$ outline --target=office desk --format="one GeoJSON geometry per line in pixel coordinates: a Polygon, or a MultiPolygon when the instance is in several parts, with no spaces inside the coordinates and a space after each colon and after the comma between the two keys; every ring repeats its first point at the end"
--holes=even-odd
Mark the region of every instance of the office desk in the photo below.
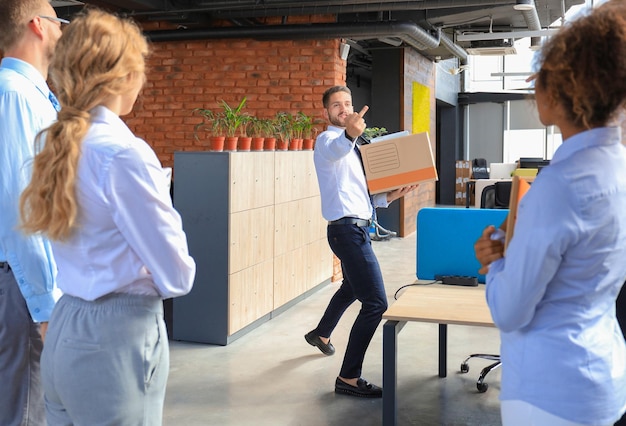
{"type": "Polygon", "coordinates": [[[447,325],[451,324],[494,327],[485,297],[485,286],[470,287],[443,285],[437,285],[418,285],[407,288],[400,296],[388,309],[383,316],[386,321],[383,327],[383,425],[397,425],[397,403],[396,399],[397,385],[397,336],[408,321],[439,323],[439,377],[446,377],[447,371],[447,325]]]}

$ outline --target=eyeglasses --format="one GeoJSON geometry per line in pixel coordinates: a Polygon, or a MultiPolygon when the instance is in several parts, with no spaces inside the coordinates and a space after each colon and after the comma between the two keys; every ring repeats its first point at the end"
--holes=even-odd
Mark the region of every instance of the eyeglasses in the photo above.
{"type": "Polygon", "coordinates": [[[38,15],[39,18],[45,19],[51,21],[60,23],[61,28],[62,27],[66,25],[70,24],[70,21],[68,20],[56,17],[43,15],[38,15]]]}

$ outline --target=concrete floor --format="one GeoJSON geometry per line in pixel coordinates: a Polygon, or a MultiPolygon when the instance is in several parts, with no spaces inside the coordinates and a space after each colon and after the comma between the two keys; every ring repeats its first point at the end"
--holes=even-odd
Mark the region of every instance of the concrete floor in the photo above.
{"type": "MultiPolygon", "coordinates": [[[[331,339],[338,352],[329,358],[305,342],[303,335],[315,327],[338,284],[330,284],[227,346],[217,346],[171,341],[171,366],[164,412],[164,425],[309,426],[382,425],[382,399],[369,400],[334,394],[334,381],[339,371],[350,328],[359,309],[358,301],[344,315],[331,339]]],[[[499,339],[495,328],[448,326],[448,378],[437,377],[437,340],[438,326],[434,324],[408,323],[399,335],[398,350],[398,403],[399,425],[478,425],[483,426],[500,425],[499,412],[500,370],[495,370],[486,378],[489,388],[486,393],[478,393],[475,384],[481,369],[490,363],[485,360],[471,360],[469,374],[459,374],[459,366],[468,354],[477,352],[498,353],[499,339]]],[[[390,305],[394,299],[394,293],[403,285],[415,282],[415,235],[372,243],[381,265],[390,305]]],[[[382,321],[371,343],[364,363],[363,378],[382,386],[382,321]]]]}

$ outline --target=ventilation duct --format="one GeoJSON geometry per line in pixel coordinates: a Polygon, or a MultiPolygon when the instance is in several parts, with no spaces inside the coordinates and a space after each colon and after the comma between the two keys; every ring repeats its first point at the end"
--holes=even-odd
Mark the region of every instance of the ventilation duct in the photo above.
{"type": "Polygon", "coordinates": [[[408,45],[420,51],[437,48],[440,43],[440,31],[433,35],[414,23],[408,22],[384,22],[325,24],[274,25],[266,26],[238,27],[225,27],[190,30],[165,30],[146,32],[146,36],[153,42],[210,39],[250,38],[257,39],[333,39],[340,38],[363,39],[377,39],[389,37],[398,38],[408,45]]]}
{"type": "Polygon", "coordinates": [[[452,55],[460,59],[460,64],[463,65],[467,64],[468,60],[468,52],[458,45],[453,42],[443,31],[440,35],[440,40],[441,46],[445,47],[452,55]]]}

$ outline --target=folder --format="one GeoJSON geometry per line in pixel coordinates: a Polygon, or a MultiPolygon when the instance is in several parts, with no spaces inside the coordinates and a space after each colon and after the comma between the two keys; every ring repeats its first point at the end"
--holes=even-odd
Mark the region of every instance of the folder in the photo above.
{"type": "Polygon", "coordinates": [[[509,205],[509,214],[507,218],[507,222],[505,242],[504,251],[506,252],[509,243],[513,236],[520,201],[528,191],[530,188],[530,184],[528,180],[516,175],[512,179],[511,191],[509,205]]]}

